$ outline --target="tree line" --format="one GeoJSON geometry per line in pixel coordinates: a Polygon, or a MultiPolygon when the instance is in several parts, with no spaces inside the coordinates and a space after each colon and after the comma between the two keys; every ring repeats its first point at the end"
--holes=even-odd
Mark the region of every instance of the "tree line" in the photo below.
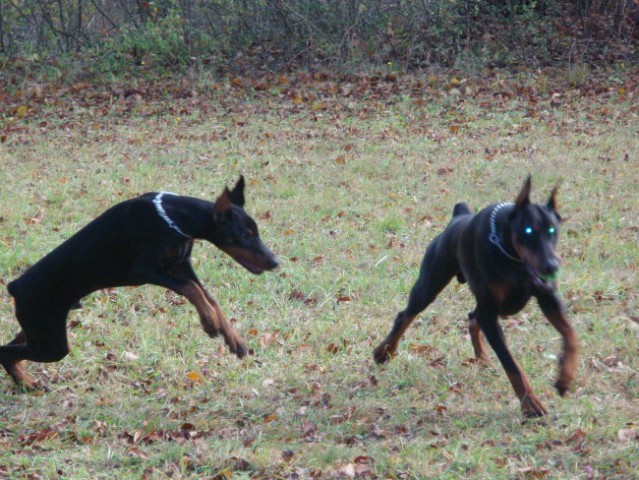
{"type": "Polygon", "coordinates": [[[0,0],[0,58],[53,59],[65,55],[98,59],[108,67],[147,62],[172,69],[189,65],[248,66],[263,69],[316,64],[328,65],[395,64],[407,68],[433,65],[456,66],[463,64],[494,66],[525,64],[534,66],[567,61],[614,60],[635,55],[639,34],[639,3],[635,0],[155,0],[0,0]]]}

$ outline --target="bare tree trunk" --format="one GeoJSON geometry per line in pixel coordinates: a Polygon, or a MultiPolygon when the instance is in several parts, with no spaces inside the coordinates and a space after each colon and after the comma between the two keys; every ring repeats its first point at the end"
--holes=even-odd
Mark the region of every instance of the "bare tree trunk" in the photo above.
{"type": "Polygon", "coordinates": [[[6,49],[4,38],[5,38],[4,29],[4,0],[0,0],[0,52],[5,53],[6,49]]]}

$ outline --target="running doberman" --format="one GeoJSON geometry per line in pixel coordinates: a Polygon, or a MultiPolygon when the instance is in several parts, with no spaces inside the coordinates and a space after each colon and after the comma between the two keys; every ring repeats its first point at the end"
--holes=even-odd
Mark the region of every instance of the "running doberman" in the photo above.
{"type": "Polygon", "coordinates": [[[578,346],[577,337],[569,322],[557,293],[555,280],[560,264],[555,248],[561,218],[557,211],[557,186],[553,190],[546,205],[530,203],[531,180],[529,175],[514,203],[503,203],[490,205],[474,215],[465,203],[455,205],[452,219],[445,231],[434,239],[427,249],[421,265],[418,279],[411,291],[407,308],[397,315],[391,333],[373,350],[376,363],[385,363],[395,354],[399,340],[413,320],[433,301],[455,275],[461,284],[467,281],[476,299],[476,307],[469,315],[469,329],[475,355],[480,362],[487,363],[488,359],[482,335],[486,338],[498,357],[520,401],[523,414],[527,417],[543,416],[547,411],[534,392],[525,374],[508,350],[498,317],[515,314],[521,310],[532,296],[536,298],[543,313],[563,338],[563,354],[559,362],[559,374],[555,387],[561,396],[565,395],[575,376],[578,346]]]}
{"type": "Polygon", "coordinates": [[[32,266],[21,276],[8,284],[8,290],[15,300],[15,312],[22,331],[8,344],[0,347],[0,362],[16,384],[35,389],[39,385],[25,373],[21,361],[53,362],[61,360],[69,351],[65,322],[69,311],[80,306],[80,299],[94,291],[110,287],[154,284],[171,290],[186,297],[196,308],[204,331],[211,337],[222,335],[231,352],[242,358],[248,351],[239,335],[228,322],[218,304],[203,287],[193,270],[190,257],[195,238],[207,240],[226,253],[252,273],[259,274],[278,265],[278,258],[261,242],[256,223],[244,210],[244,179],[242,175],[232,190],[227,189],[213,202],[164,192],[144,194],[113,206],[32,266]]]}

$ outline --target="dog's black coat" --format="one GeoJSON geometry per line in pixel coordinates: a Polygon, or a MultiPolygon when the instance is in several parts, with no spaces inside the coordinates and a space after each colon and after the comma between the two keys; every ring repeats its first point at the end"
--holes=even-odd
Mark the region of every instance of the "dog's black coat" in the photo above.
{"type": "Polygon", "coordinates": [[[37,385],[24,372],[19,363],[23,360],[53,362],[62,359],[69,351],[66,332],[66,319],[70,309],[76,308],[83,297],[96,290],[110,287],[154,284],[182,294],[196,307],[204,330],[211,336],[222,334],[231,351],[241,357],[248,352],[242,340],[228,322],[217,304],[204,289],[191,267],[190,257],[194,239],[206,239],[228,254],[255,275],[278,266],[278,258],[261,242],[255,222],[244,210],[244,180],[242,176],[232,191],[225,189],[215,203],[195,198],[166,194],[161,197],[160,207],[167,215],[168,221],[160,216],[157,205],[157,193],[148,193],[113,206],[32,266],[20,277],[8,284],[8,291],[14,297],[16,316],[22,330],[12,342],[0,348],[0,362],[17,384],[33,387],[37,385]]]}
{"type": "Polygon", "coordinates": [[[428,247],[419,272],[419,277],[411,291],[407,308],[397,315],[392,330],[374,351],[374,357],[377,363],[386,362],[395,353],[399,340],[415,317],[426,308],[455,276],[462,283],[467,281],[476,299],[476,308],[469,315],[470,322],[469,329],[476,357],[486,364],[488,360],[483,341],[482,332],[497,355],[521,403],[523,413],[527,416],[540,416],[546,413],[544,406],[534,393],[524,373],[508,350],[498,317],[519,312],[532,296],[536,298],[543,313],[564,338],[564,352],[560,362],[560,374],[555,386],[562,397],[574,379],[578,344],[576,335],[569,323],[556,291],[554,277],[560,265],[555,249],[560,218],[556,208],[556,188],[545,206],[531,203],[529,198],[531,183],[529,176],[514,204],[491,205],[474,215],[466,204],[460,203],[455,206],[452,219],[445,231],[434,239],[428,247]]]}

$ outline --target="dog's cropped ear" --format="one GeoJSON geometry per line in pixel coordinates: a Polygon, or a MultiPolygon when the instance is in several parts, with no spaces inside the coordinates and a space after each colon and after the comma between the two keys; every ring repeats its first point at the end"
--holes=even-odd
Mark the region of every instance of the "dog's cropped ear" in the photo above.
{"type": "Polygon", "coordinates": [[[516,207],[520,208],[530,204],[531,177],[529,174],[523,186],[516,199],[515,203],[516,207]]]}
{"type": "Polygon", "coordinates": [[[215,203],[213,214],[215,219],[221,219],[225,217],[232,209],[231,192],[229,192],[228,188],[225,188],[223,192],[217,199],[215,203]]]}
{"type": "Polygon", "coordinates": [[[232,203],[240,207],[243,207],[245,203],[244,192],[245,181],[243,176],[241,174],[238,180],[232,191],[229,192],[230,200],[232,203]]]}
{"type": "Polygon", "coordinates": [[[550,196],[546,205],[548,209],[554,212],[558,211],[557,210],[557,200],[558,186],[555,186],[552,190],[550,196]]]}
{"type": "Polygon", "coordinates": [[[555,186],[552,190],[549,198],[546,205],[546,208],[555,214],[558,220],[561,221],[562,219],[558,211],[557,195],[559,186],[555,186]]]}

